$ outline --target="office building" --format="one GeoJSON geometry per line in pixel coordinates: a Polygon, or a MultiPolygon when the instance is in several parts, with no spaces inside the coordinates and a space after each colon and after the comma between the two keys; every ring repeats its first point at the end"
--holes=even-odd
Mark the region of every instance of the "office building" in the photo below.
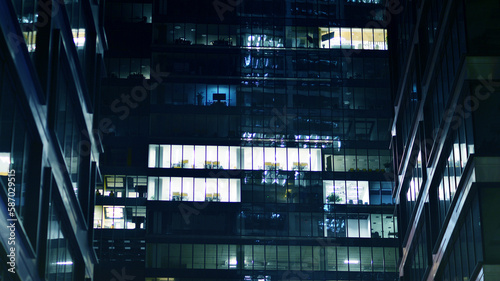
{"type": "Polygon", "coordinates": [[[108,1],[106,13],[109,48],[105,59],[107,77],[102,86],[101,117],[109,122],[103,138],[104,152],[100,163],[104,181],[97,191],[94,221],[95,234],[94,245],[101,262],[96,271],[96,279],[109,280],[121,274],[139,280],[271,280],[294,279],[323,280],[397,280],[398,234],[391,191],[393,186],[390,148],[390,121],[393,116],[390,93],[386,23],[382,18],[389,8],[381,1],[253,1],[108,1]]]}
{"type": "Polygon", "coordinates": [[[22,1],[0,1],[0,183],[0,218],[1,222],[0,241],[0,280],[92,280],[97,259],[92,246],[92,228],[95,183],[100,179],[98,164],[101,147],[94,121],[95,104],[100,85],[100,75],[103,64],[102,56],[105,46],[105,39],[98,15],[98,1],[45,1],[26,0],[22,1]]]}
{"type": "Polygon", "coordinates": [[[95,279],[108,281],[113,279],[133,278],[133,280],[144,280],[145,272],[146,238],[146,196],[148,175],[147,158],[147,151],[149,144],[150,87],[145,87],[156,84],[155,67],[151,69],[152,17],[153,1],[132,1],[128,2],[108,0],[104,12],[104,24],[108,41],[108,49],[105,56],[107,78],[103,79],[100,104],[101,120],[105,126],[103,132],[103,144],[105,153],[101,155],[100,167],[103,177],[103,184],[99,186],[97,191],[94,224],[94,247],[100,263],[96,268],[95,279]],[[136,91],[131,95],[132,89],[147,90],[147,96],[137,98],[136,91]]]}
{"type": "Polygon", "coordinates": [[[399,268],[400,280],[498,280],[500,257],[497,240],[499,236],[496,203],[500,197],[498,186],[500,179],[498,175],[500,161],[499,138],[500,70],[499,65],[500,27],[496,18],[500,10],[499,1],[402,1],[399,13],[393,16],[389,33],[393,86],[396,106],[394,122],[392,126],[392,144],[395,166],[395,197],[398,208],[402,254],[399,268]]]}

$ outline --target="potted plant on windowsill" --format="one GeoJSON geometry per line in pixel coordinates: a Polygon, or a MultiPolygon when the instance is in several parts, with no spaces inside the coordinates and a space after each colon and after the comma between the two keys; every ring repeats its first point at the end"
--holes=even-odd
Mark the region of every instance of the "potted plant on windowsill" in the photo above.
{"type": "Polygon", "coordinates": [[[328,195],[326,199],[327,199],[327,203],[330,204],[335,204],[341,202],[342,200],[340,196],[334,193],[332,193],[328,195]]]}

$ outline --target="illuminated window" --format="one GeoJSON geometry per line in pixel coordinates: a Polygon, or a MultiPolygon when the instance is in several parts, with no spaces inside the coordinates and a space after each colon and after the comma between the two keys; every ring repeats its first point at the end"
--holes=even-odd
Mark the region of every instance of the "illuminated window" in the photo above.
{"type": "MultiPolygon", "coordinates": [[[[149,168],[153,168],[158,167],[157,161],[159,146],[155,145],[150,145],[149,148],[148,166],[149,168]]],[[[167,158],[170,159],[170,157],[167,158]]]]}
{"type": "Polygon", "coordinates": [[[324,180],[323,184],[324,204],[369,204],[369,190],[368,181],[340,181],[324,180]]]}
{"type": "Polygon", "coordinates": [[[386,33],[385,29],[362,28],[350,28],[346,27],[338,28],[319,27],[320,48],[364,49],[374,50],[387,50],[386,33]]]}
{"type": "Polygon", "coordinates": [[[222,169],[226,170],[233,169],[260,170],[311,171],[321,171],[321,148],[285,148],[279,147],[275,148],[263,147],[211,146],[195,145],[150,145],[149,152],[149,162],[148,167],[153,168],[217,169],[222,169]]]}
{"type": "Polygon", "coordinates": [[[10,170],[10,153],[8,152],[0,152],[0,176],[7,176],[10,170]]]}
{"type": "Polygon", "coordinates": [[[85,45],[85,39],[86,41],[85,34],[85,29],[81,28],[77,29],[72,29],[73,39],[76,47],[79,49],[83,48],[85,45]]]}
{"type": "Polygon", "coordinates": [[[105,213],[105,218],[108,219],[112,218],[113,219],[122,219],[123,217],[123,207],[104,207],[105,213]]]}
{"type": "Polygon", "coordinates": [[[112,229],[110,228],[123,229],[144,229],[146,225],[144,225],[146,214],[146,210],[144,206],[131,207],[129,206],[102,206],[96,205],[94,208],[94,221],[93,228],[105,228],[112,229]]]}
{"type": "Polygon", "coordinates": [[[168,177],[149,177],[148,184],[148,200],[155,200],[171,201],[210,202],[241,202],[240,185],[240,179],[216,178],[168,177]]]}
{"type": "Polygon", "coordinates": [[[340,41],[342,50],[343,49],[351,49],[353,48],[352,41],[352,33],[351,28],[343,27],[341,29],[341,41],[340,41]]]}

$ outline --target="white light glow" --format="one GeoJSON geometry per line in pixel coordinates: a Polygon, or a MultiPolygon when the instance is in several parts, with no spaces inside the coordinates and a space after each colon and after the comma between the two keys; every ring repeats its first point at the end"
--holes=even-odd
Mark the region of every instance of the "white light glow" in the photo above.
{"type": "Polygon", "coordinates": [[[83,47],[85,44],[85,38],[74,38],[74,40],[76,47],[83,47]]]}
{"type": "Polygon", "coordinates": [[[344,264],[359,264],[359,260],[344,260],[344,264]]]}
{"type": "Polygon", "coordinates": [[[1,154],[0,152],[0,175],[6,176],[8,174],[10,165],[10,153],[6,152],[2,152],[1,154]]]}

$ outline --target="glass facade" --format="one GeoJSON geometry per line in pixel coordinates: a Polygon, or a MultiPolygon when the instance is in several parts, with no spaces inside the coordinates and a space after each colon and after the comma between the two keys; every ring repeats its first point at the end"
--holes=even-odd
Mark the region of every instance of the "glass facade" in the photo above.
{"type": "MultiPolygon", "coordinates": [[[[110,49],[106,65],[109,78],[103,84],[103,117],[112,120],[113,130],[103,138],[105,152],[101,164],[105,181],[98,189],[95,212],[96,250],[109,267],[123,259],[120,253],[123,240],[144,238],[146,246],[139,259],[146,270],[141,273],[147,280],[288,280],[287,271],[311,272],[310,280],[387,280],[397,278],[398,230],[394,209],[389,126],[391,112],[388,65],[388,37],[386,27],[369,22],[379,17],[385,7],[378,1],[236,1],[225,6],[217,1],[159,1],[152,4],[152,21],[139,22],[128,19],[130,5],[111,1],[109,10],[122,26],[151,35],[151,43],[144,43],[142,49],[151,49],[151,54],[124,50],[125,43],[119,41],[110,49]],[[144,224],[138,225],[128,219],[134,216],[144,216],[144,224]],[[137,94],[141,86],[148,94],[144,99],[137,94]]],[[[147,1],[137,5],[145,11],[147,1]]],[[[109,27],[118,29],[116,23],[109,22],[109,27]]]]}

